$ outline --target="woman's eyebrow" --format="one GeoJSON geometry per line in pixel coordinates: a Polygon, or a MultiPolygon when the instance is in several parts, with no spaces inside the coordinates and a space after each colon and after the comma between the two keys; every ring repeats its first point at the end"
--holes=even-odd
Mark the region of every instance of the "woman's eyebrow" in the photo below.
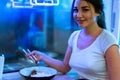
{"type": "MultiPolygon", "coordinates": [[[[82,6],[84,7],[80,7],[83,8],[89,8],[89,6],[82,6]]],[[[77,7],[73,7],[73,9],[79,9],[77,7]]]]}
{"type": "Polygon", "coordinates": [[[89,6],[82,6],[84,7],[80,7],[83,8],[89,8],[89,6]]]}

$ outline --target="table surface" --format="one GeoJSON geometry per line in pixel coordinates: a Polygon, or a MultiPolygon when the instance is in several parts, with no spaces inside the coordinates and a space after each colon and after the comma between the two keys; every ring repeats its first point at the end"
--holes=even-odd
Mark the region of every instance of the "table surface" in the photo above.
{"type": "Polygon", "coordinates": [[[1,80],[25,80],[20,74],[19,72],[11,72],[13,73],[9,73],[3,74],[3,79],[1,80]]]}
{"type": "MultiPolygon", "coordinates": [[[[2,80],[25,80],[24,77],[21,76],[19,72],[10,72],[12,73],[7,73],[3,74],[3,76],[2,80]]],[[[77,74],[72,71],[68,72],[67,76],[68,75],[74,79],[74,80],[79,76],[77,74]]],[[[67,78],[67,80],[68,80],[68,79],[67,78]]]]}

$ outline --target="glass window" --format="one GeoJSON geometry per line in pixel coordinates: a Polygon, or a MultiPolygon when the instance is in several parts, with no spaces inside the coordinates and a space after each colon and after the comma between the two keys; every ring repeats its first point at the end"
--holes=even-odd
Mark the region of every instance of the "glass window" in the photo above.
{"type": "MultiPolygon", "coordinates": [[[[20,7],[18,9],[17,4],[14,8],[10,6],[6,0],[2,1],[0,1],[0,43],[0,55],[3,54],[5,55],[5,60],[4,73],[8,72],[17,71],[22,68],[30,66],[34,66],[35,64],[29,60],[25,58],[23,51],[21,51],[21,48],[27,49],[34,50],[34,49],[44,51],[46,55],[47,54],[53,57],[57,58],[59,58],[55,56],[60,54],[58,53],[63,53],[59,55],[61,55],[61,58],[66,49],[67,43],[67,41],[71,32],[70,18],[71,14],[71,6],[72,0],[68,2],[69,1],[64,0],[60,0],[60,4],[57,6],[34,6],[33,8],[27,7],[26,8],[20,7]],[[55,47],[58,46],[58,45],[62,47],[62,48],[55,47]],[[61,43],[61,41],[63,42],[65,43],[61,43]],[[54,53],[57,52],[58,54],[54,53]],[[7,7],[6,5],[7,3],[7,7]]],[[[40,62],[40,65],[46,65],[42,62],[40,62]]],[[[49,1],[51,0],[47,0],[49,1]]]]}
{"type": "Polygon", "coordinates": [[[119,6],[119,12],[118,10],[119,14],[119,21],[118,19],[119,25],[118,23],[119,30],[118,28],[119,32],[118,38],[119,36],[118,40],[119,38],[119,46],[120,44],[120,0],[119,1],[118,4],[119,2],[118,8],[119,6]]]}
{"type": "Polygon", "coordinates": [[[113,0],[112,13],[112,23],[111,21],[112,25],[111,30],[113,34],[114,34],[117,39],[119,44],[120,44],[120,0],[113,0]]]}

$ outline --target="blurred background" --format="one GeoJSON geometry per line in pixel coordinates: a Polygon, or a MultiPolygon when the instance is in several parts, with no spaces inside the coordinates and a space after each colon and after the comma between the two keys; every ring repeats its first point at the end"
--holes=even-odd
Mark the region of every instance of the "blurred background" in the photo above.
{"type": "MultiPolygon", "coordinates": [[[[57,58],[62,60],[67,46],[67,42],[70,35],[74,30],[79,29],[81,29],[77,27],[79,26],[71,25],[71,10],[72,2],[73,0],[47,0],[0,0],[0,55],[5,54],[5,58],[4,73],[9,72],[17,71],[21,69],[22,68],[35,65],[35,64],[30,61],[26,59],[22,51],[20,50],[21,48],[33,50],[39,50],[52,57],[57,58]]],[[[105,3],[104,9],[105,12],[107,29],[113,33],[116,37],[118,41],[119,45],[120,43],[120,38],[119,40],[120,32],[120,5],[120,0],[104,0],[104,5],[105,3]]],[[[42,61],[39,65],[45,65],[42,61]]]]}

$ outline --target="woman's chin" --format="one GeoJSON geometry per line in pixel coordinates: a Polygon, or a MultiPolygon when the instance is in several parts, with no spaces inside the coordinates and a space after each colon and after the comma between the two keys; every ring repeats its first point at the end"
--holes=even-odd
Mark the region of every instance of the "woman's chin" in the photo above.
{"type": "Polygon", "coordinates": [[[85,28],[85,25],[79,24],[79,25],[81,28],[85,28]]]}
{"type": "Polygon", "coordinates": [[[87,25],[88,24],[78,23],[78,26],[82,27],[80,28],[85,28],[87,25]]]}

